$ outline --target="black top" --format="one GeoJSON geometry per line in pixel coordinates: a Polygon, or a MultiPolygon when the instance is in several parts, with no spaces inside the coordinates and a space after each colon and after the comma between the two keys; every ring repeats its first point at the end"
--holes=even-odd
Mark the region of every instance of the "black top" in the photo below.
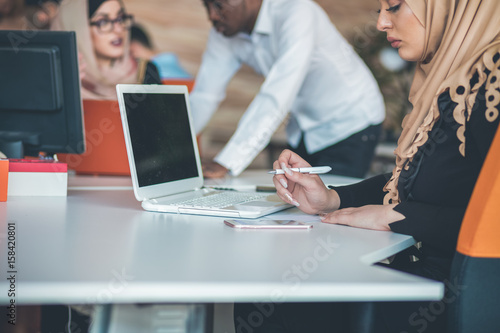
{"type": "MultiPolygon", "coordinates": [[[[491,122],[486,119],[485,83],[479,90],[472,113],[465,130],[465,157],[460,154],[459,149],[460,142],[457,136],[458,124],[453,117],[453,111],[456,105],[452,100],[448,91],[441,94],[438,99],[440,117],[429,134],[429,139],[417,152],[407,170],[403,169],[398,182],[398,189],[401,201],[394,209],[404,215],[405,219],[390,224],[390,229],[396,232],[413,236],[415,240],[422,243],[420,265],[426,265],[426,259],[433,263],[438,262],[438,276],[446,278],[456,247],[460,226],[477,178],[499,124],[500,116],[491,122]]],[[[365,180],[357,184],[335,188],[341,199],[341,208],[350,207],[357,207],[369,204],[382,204],[385,193],[382,189],[392,174],[385,174],[365,180]]],[[[477,75],[471,80],[471,84],[477,81],[477,75]]],[[[423,273],[429,277],[434,278],[437,276],[423,273]]],[[[500,104],[495,107],[500,111],[500,104]]]]}

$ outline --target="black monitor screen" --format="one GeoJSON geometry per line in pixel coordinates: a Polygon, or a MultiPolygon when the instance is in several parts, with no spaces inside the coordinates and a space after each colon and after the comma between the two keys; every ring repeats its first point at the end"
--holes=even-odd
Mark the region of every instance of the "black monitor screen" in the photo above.
{"type": "Polygon", "coordinates": [[[186,99],[183,94],[158,94],[152,93],[138,94],[124,93],[124,98],[130,135],[138,181],[140,187],[191,178],[198,176],[197,163],[187,110],[186,99]]]}
{"type": "Polygon", "coordinates": [[[40,151],[50,154],[61,153],[84,153],[83,126],[78,61],[75,33],[58,31],[7,31],[0,31],[0,150],[9,157],[18,158],[25,156],[37,156],[40,151]]]}

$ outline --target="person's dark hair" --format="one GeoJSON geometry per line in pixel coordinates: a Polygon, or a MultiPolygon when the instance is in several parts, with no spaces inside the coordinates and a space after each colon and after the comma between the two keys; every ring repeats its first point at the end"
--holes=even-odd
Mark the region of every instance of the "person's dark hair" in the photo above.
{"type": "Polygon", "coordinates": [[[151,42],[150,38],[142,26],[135,24],[133,24],[130,30],[130,40],[138,42],[149,49],[153,49],[153,46],[151,42]]]}

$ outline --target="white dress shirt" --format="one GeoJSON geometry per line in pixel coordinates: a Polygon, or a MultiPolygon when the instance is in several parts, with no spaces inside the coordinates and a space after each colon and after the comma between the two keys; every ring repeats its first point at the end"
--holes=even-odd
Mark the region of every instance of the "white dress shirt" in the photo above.
{"type": "Polygon", "coordinates": [[[265,147],[287,114],[291,114],[286,130],[289,144],[293,147],[298,146],[303,133],[305,146],[309,153],[314,153],[345,139],[371,125],[381,123],[386,115],[382,96],[375,80],[368,68],[336,29],[323,9],[311,0],[263,0],[254,29],[251,35],[241,33],[230,38],[211,30],[194,89],[190,97],[194,126],[197,134],[203,129],[225,96],[227,84],[244,62],[266,78],[260,90],[240,120],[234,135],[214,160],[235,175],[240,174],[265,147]]]}

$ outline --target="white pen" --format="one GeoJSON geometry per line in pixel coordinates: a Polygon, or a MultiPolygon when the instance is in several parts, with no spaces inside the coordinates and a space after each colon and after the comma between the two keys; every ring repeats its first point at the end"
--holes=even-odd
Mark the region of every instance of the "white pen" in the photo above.
{"type": "MultiPolygon", "coordinates": [[[[332,168],[328,166],[320,166],[318,167],[311,167],[293,168],[289,168],[294,172],[296,172],[308,174],[321,174],[328,173],[332,168]]],[[[283,174],[286,172],[282,169],[277,169],[267,172],[270,174],[283,174]]]]}

